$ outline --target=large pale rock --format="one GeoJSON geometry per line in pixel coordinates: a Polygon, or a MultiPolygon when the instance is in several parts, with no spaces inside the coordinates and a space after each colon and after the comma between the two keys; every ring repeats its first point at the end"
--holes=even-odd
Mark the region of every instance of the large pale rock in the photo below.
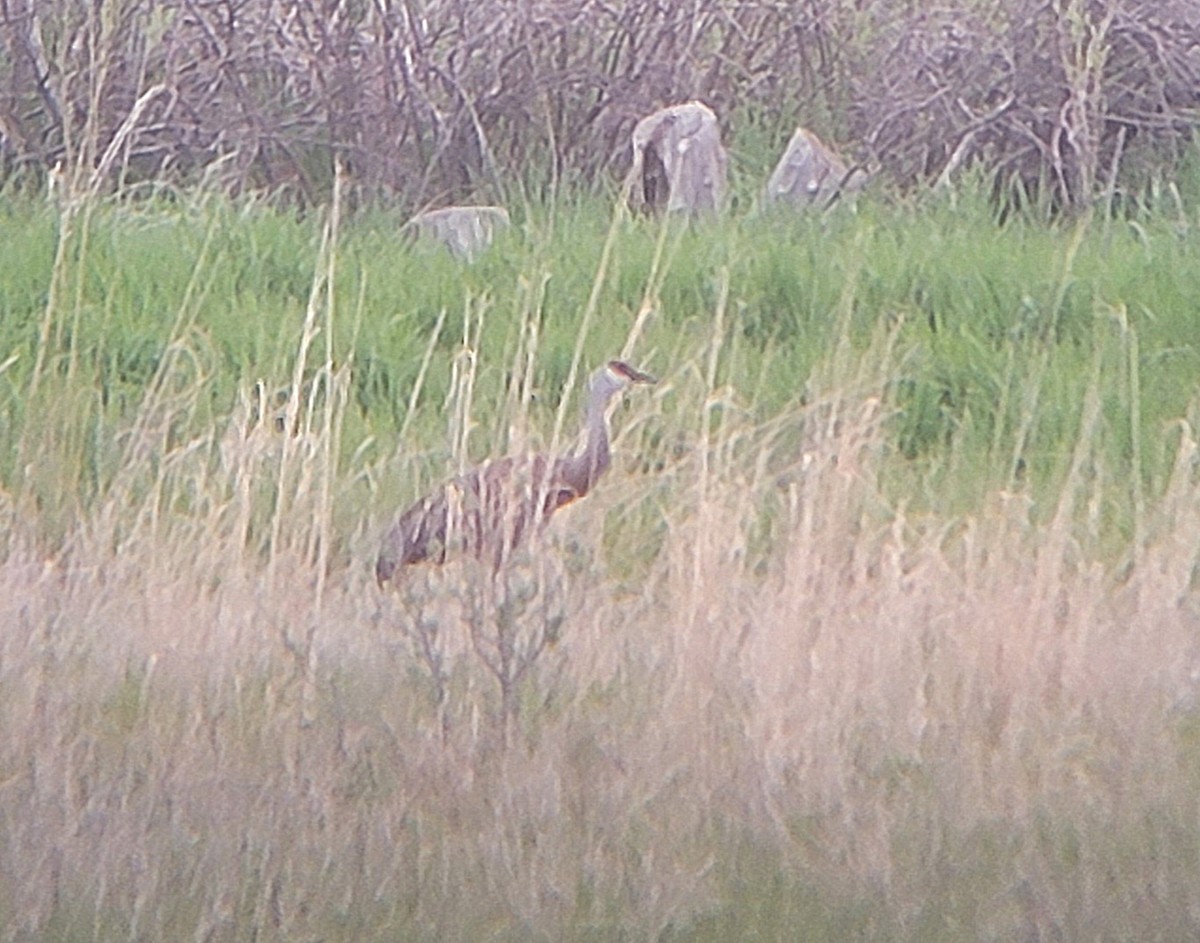
{"type": "Polygon", "coordinates": [[[862,189],[868,178],[866,173],[859,169],[850,170],[844,161],[812,132],[800,126],[795,132],[767,184],[765,199],[767,206],[780,203],[798,208],[810,206],[825,206],[840,195],[862,189]]]}
{"type": "Polygon", "coordinates": [[[715,114],[704,104],[694,101],[665,108],[642,119],[636,126],[632,134],[633,162],[630,177],[630,199],[634,208],[654,212],[664,211],[692,215],[720,210],[725,199],[727,158],[720,139],[720,131],[715,114]]]}
{"type": "Polygon", "coordinates": [[[440,243],[456,257],[472,261],[490,245],[496,233],[510,226],[509,214],[502,206],[452,206],[420,213],[405,223],[404,229],[421,238],[429,239],[440,243]]]}

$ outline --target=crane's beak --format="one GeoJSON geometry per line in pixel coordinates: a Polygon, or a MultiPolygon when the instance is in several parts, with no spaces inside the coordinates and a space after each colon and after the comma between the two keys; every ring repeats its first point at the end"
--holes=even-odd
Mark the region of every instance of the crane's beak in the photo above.
{"type": "Polygon", "coordinates": [[[613,360],[608,363],[608,367],[613,373],[632,383],[657,384],[657,378],[652,375],[639,370],[622,361],[613,360]]]}

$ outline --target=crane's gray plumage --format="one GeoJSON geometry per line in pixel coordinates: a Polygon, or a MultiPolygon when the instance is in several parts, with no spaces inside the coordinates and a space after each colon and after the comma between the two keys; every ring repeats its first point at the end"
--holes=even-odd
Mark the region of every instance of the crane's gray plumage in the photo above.
{"type": "Polygon", "coordinates": [[[587,494],[611,465],[606,410],[612,396],[632,383],[655,383],[655,378],[615,359],[591,375],[585,419],[587,441],[580,453],[551,460],[545,454],[522,460],[507,457],[470,470],[409,507],[386,534],[376,564],[376,576],[381,586],[391,579],[399,568],[421,562],[444,562],[448,551],[465,550],[479,557],[490,555],[497,568],[531,528],[565,505],[587,494]]]}

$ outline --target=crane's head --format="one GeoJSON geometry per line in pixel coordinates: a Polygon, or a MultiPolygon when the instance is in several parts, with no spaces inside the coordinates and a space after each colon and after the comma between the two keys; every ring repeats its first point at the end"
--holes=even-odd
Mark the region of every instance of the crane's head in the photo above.
{"type": "Polygon", "coordinates": [[[590,409],[602,408],[613,395],[632,384],[652,384],[657,382],[653,376],[638,370],[619,360],[610,360],[606,365],[598,369],[593,375],[590,386],[590,409]]]}

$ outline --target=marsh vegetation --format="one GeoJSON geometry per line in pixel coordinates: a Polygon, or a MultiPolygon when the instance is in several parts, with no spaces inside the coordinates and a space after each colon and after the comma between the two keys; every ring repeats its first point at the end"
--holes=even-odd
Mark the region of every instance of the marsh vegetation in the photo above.
{"type": "Polygon", "coordinates": [[[997,221],[983,185],[902,200],[871,197],[822,217],[734,217],[684,227],[618,216],[600,199],[526,206],[474,266],[394,238],[401,217],[382,211],[285,211],[268,201],[181,190],[49,204],[10,187],[0,212],[0,788],[0,920],[6,939],[663,939],[1194,939],[1200,878],[1200,604],[1194,580],[1200,537],[1196,382],[1200,357],[1200,200],[1186,178],[1119,214],[997,221]],[[662,378],[615,414],[614,468],[592,495],[569,508],[495,580],[467,561],[414,569],[399,590],[379,593],[372,560],[392,514],[433,483],[486,456],[570,447],[586,371],[621,352],[662,378]],[[480,654],[506,645],[507,679],[480,654]]]}

